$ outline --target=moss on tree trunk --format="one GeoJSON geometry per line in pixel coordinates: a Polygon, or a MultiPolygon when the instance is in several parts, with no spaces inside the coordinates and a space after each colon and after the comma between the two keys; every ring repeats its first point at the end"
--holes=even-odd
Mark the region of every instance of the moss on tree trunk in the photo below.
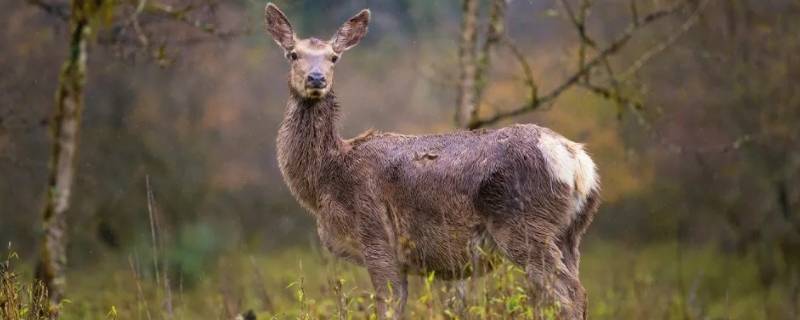
{"type": "Polygon", "coordinates": [[[74,169],[77,150],[84,91],[86,80],[87,41],[91,33],[90,21],[93,5],[88,4],[86,0],[72,0],[70,16],[68,56],[61,69],[51,125],[52,139],[48,181],[43,212],[43,229],[40,258],[37,268],[37,276],[46,286],[49,292],[51,302],[56,304],[64,297],[67,233],[66,212],[70,205],[70,196],[74,178],[74,169]]]}

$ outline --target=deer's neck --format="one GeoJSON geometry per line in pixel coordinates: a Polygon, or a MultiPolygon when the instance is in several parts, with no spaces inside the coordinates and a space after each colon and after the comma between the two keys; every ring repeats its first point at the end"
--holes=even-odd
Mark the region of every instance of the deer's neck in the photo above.
{"type": "Polygon", "coordinates": [[[278,161],[280,169],[291,191],[305,207],[313,211],[317,208],[319,193],[319,178],[322,173],[322,167],[327,163],[336,160],[343,149],[343,141],[339,138],[336,128],[336,120],[338,116],[338,107],[332,92],[321,99],[306,99],[292,94],[289,100],[287,110],[279,131],[277,142],[278,161]]]}

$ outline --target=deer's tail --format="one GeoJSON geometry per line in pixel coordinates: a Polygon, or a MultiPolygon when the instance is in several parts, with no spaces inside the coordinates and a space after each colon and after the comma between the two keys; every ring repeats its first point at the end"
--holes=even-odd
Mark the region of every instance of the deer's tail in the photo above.
{"type": "Polygon", "coordinates": [[[575,169],[574,193],[576,204],[575,215],[571,223],[566,229],[560,240],[564,261],[568,268],[577,275],[579,262],[580,258],[579,247],[581,239],[591,223],[598,208],[600,203],[600,185],[599,178],[595,164],[580,145],[576,150],[575,159],[576,171],[575,169]]]}

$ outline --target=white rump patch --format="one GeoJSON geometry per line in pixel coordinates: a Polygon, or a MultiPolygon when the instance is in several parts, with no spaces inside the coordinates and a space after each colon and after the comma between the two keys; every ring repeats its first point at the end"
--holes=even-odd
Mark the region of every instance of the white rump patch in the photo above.
{"type": "Polygon", "coordinates": [[[542,153],[548,169],[552,177],[572,188],[576,200],[574,213],[581,212],[589,194],[594,190],[598,188],[599,181],[595,165],[591,158],[584,150],[582,145],[568,140],[552,133],[542,132],[538,143],[538,147],[542,153]]]}
{"type": "Polygon", "coordinates": [[[576,171],[576,160],[567,149],[564,139],[545,132],[540,135],[538,146],[544,157],[549,171],[553,177],[570,186],[574,186],[576,171]]]}

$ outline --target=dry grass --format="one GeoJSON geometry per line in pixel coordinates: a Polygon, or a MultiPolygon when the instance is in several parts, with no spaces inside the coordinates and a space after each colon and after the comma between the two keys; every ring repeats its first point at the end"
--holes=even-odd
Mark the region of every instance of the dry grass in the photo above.
{"type": "Polygon", "coordinates": [[[18,259],[17,254],[10,250],[5,259],[0,264],[0,319],[7,320],[42,320],[55,318],[58,306],[51,307],[49,301],[46,287],[40,282],[36,280],[31,280],[29,285],[25,285],[21,284],[20,277],[14,270],[14,264],[18,259]]]}

